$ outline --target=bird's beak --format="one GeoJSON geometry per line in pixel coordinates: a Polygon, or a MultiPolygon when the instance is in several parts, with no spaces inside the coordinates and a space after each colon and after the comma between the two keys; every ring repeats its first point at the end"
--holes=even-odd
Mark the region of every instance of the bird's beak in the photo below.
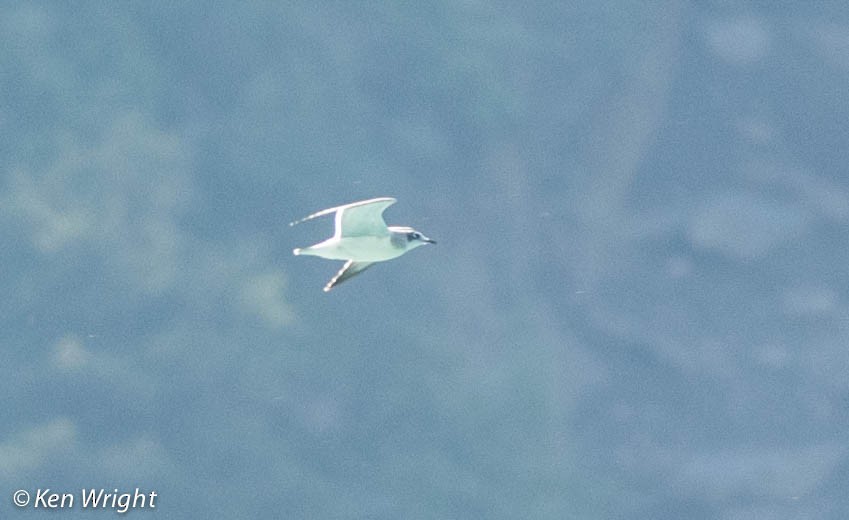
{"type": "Polygon", "coordinates": [[[429,238],[427,238],[424,240],[426,243],[435,244],[436,244],[436,241],[429,238]]]}

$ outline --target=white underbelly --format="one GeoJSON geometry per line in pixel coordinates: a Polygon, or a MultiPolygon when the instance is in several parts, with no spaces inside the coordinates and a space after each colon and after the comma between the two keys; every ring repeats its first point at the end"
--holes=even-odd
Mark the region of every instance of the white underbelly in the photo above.
{"type": "Polygon", "coordinates": [[[403,254],[404,249],[392,245],[389,235],[384,237],[345,237],[338,240],[332,238],[326,241],[311,247],[308,254],[313,254],[327,259],[346,260],[352,259],[356,261],[375,262],[393,259],[403,254]]]}

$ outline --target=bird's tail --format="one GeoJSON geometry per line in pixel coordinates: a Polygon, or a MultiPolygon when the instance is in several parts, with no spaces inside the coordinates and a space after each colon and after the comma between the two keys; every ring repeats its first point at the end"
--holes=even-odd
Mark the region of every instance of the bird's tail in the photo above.
{"type": "Polygon", "coordinates": [[[313,246],[310,246],[301,248],[296,248],[292,251],[295,256],[300,255],[321,256],[316,252],[321,250],[319,248],[318,250],[313,246]]]}

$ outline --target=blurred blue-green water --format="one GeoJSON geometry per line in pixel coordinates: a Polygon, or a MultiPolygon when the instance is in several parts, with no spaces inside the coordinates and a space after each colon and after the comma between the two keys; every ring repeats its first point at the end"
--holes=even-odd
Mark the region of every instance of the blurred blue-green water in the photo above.
{"type": "MultiPolygon", "coordinates": [[[[157,491],[156,514],[166,517],[419,518],[844,518],[849,514],[846,433],[849,422],[849,301],[846,278],[849,207],[849,9],[837,1],[800,5],[667,2],[387,3],[14,2],[0,10],[0,286],[2,419],[0,429],[0,517],[50,515],[42,508],[15,509],[10,496],[18,489],[77,493],[81,487],[157,491]],[[440,243],[373,269],[326,295],[320,289],[339,266],[289,252],[329,235],[330,218],[289,229],[285,223],[324,207],[387,194],[400,200],[386,214],[389,223],[414,225],[440,243]]],[[[89,518],[79,503],[62,516],[89,518]]]]}

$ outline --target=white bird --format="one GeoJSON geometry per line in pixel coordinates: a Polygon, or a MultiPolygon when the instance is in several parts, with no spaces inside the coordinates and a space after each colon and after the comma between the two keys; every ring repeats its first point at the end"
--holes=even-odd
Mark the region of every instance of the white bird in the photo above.
{"type": "Polygon", "coordinates": [[[337,285],[363,271],[375,263],[395,258],[421,245],[437,243],[410,227],[396,226],[387,226],[382,215],[385,209],[396,202],[395,198],[383,197],[348,204],[322,210],[291,223],[290,226],[335,212],[335,231],[333,237],[309,247],[293,249],[293,255],[311,255],[329,259],[346,261],[343,267],[328,283],[323,290],[327,292],[337,285]]]}

